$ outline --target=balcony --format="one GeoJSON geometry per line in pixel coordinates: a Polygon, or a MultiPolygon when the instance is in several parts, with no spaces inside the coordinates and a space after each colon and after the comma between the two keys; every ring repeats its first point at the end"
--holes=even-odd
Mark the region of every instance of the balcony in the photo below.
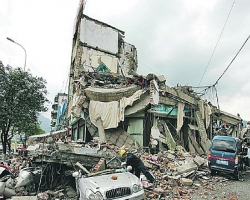
{"type": "Polygon", "coordinates": [[[53,110],[57,110],[58,108],[58,103],[54,102],[56,103],[52,104],[52,108],[53,110]]]}

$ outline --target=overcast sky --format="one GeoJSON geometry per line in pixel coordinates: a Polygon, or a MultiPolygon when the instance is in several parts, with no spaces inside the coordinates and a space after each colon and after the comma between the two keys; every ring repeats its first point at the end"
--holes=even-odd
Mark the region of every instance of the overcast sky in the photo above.
{"type": "MultiPolygon", "coordinates": [[[[144,75],[151,73],[165,76],[167,85],[173,87],[177,85],[204,86],[213,85],[219,79],[216,86],[220,109],[235,115],[239,113],[244,120],[250,120],[250,111],[248,107],[250,100],[250,38],[230,66],[229,65],[250,34],[250,0],[242,0],[162,0],[88,0],[84,12],[88,16],[111,25],[125,32],[125,41],[134,45],[137,49],[139,62],[138,73],[144,75]],[[225,70],[224,76],[219,78],[225,70]]],[[[0,5],[0,59],[5,65],[9,64],[14,67],[24,67],[24,52],[22,48],[6,39],[8,37],[19,43],[26,49],[27,55],[26,69],[30,69],[32,74],[43,77],[47,80],[48,97],[52,102],[58,92],[67,92],[68,76],[70,62],[74,20],[76,15],[79,0],[1,0],[0,5]]],[[[210,91],[204,98],[209,100],[214,105],[218,106],[215,93],[210,91]]],[[[44,115],[50,119],[50,111],[44,115]]]]}

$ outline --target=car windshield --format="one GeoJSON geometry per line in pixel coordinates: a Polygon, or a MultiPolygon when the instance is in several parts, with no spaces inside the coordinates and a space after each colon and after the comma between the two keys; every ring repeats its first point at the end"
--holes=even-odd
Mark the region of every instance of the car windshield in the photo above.
{"type": "Polygon", "coordinates": [[[225,140],[221,140],[215,139],[212,144],[212,148],[213,150],[222,151],[230,152],[234,153],[236,151],[235,146],[233,141],[225,140]]]}

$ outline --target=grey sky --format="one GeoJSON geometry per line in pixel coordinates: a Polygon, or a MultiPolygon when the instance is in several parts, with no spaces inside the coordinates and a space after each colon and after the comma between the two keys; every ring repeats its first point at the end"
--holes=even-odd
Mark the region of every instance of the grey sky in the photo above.
{"type": "MultiPolygon", "coordinates": [[[[150,73],[163,74],[169,86],[184,85],[198,86],[204,73],[204,76],[200,85],[213,85],[226,68],[250,34],[250,1],[246,0],[235,1],[234,5],[211,61],[208,67],[207,66],[225,23],[234,0],[212,0],[208,1],[202,0],[129,0],[125,1],[119,0],[88,0],[84,11],[86,15],[125,31],[125,40],[129,43],[134,44],[138,52],[139,65],[138,72],[143,75],[150,73]]],[[[49,97],[52,102],[55,94],[66,89],[71,52],[73,24],[79,0],[10,0],[0,2],[0,59],[14,66],[22,66],[24,62],[24,56],[21,48],[6,40],[6,37],[10,37],[24,46],[27,52],[27,66],[34,74],[45,77],[48,82],[49,97]]],[[[250,41],[248,41],[238,56],[221,79],[217,86],[220,108],[235,115],[238,113],[246,120],[250,119],[250,111],[247,107],[250,100],[250,83],[249,79],[250,69],[250,41]]],[[[205,97],[215,105],[217,105],[214,94],[210,94],[205,97]]]]}

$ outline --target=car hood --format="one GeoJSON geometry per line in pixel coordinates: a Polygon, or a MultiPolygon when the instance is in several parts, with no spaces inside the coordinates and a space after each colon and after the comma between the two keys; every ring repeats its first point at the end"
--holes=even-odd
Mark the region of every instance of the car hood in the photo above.
{"type": "Polygon", "coordinates": [[[136,176],[129,172],[126,172],[122,173],[115,173],[100,175],[91,177],[87,177],[81,178],[79,184],[80,190],[88,189],[92,189],[92,191],[102,191],[109,190],[113,188],[124,187],[132,187],[134,183],[135,184],[138,184],[139,179],[136,176]],[[116,180],[112,179],[112,176],[116,176],[117,178],[116,180]]]}

